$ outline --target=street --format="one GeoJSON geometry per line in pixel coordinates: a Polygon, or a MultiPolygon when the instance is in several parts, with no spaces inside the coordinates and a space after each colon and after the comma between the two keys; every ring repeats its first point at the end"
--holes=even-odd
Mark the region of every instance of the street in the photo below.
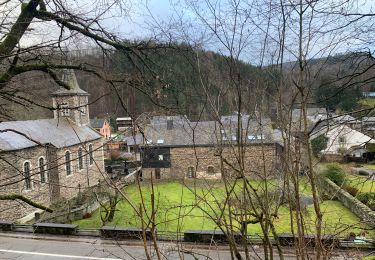
{"type": "MultiPolygon", "coordinates": [[[[44,238],[40,236],[31,235],[28,237],[16,237],[5,234],[0,234],[0,259],[35,260],[44,260],[59,259],[63,260],[70,259],[112,260],[123,259],[146,259],[145,250],[139,242],[132,241],[132,244],[120,244],[111,241],[92,238],[87,238],[65,237],[63,239],[56,237],[48,237],[44,238]]],[[[230,252],[226,250],[229,247],[223,246],[217,248],[213,245],[211,249],[191,245],[187,245],[178,253],[176,243],[160,242],[158,245],[161,249],[164,259],[230,259],[230,252]],[[194,255],[193,257],[189,248],[194,247],[194,255]]],[[[263,259],[261,247],[255,250],[258,254],[258,258],[254,252],[253,259],[263,259]]],[[[158,259],[153,250],[150,254],[153,259],[158,259]]],[[[283,259],[297,259],[292,256],[287,256],[283,259]]],[[[335,257],[334,259],[349,259],[351,258],[335,257]]]]}

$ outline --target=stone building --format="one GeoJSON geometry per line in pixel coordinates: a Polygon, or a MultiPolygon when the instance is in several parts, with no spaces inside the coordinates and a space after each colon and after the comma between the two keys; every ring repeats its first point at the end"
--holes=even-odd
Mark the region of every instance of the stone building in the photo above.
{"type": "Polygon", "coordinates": [[[240,125],[236,115],[221,117],[220,122],[210,121],[191,122],[185,117],[169,117],[164,121],[160,120],[147,126],[145,130],[145,145],[141,146],[143,178],[166,179],[200,178],[213,179],[221,178],[223,174],[234,177],[238,176],[239,165],[243,164],[243,173],[254,178],[268,178],[274,176],[279,168],[283,148],[273,137],[273,130],[269,119],[259,120],[252,119],[246,115],[240,117],[240,125]],[[239,125],[242,130],[237,130],[239,125]]]}
{"type": "MultiPolygon", "coordinates": [[[[33,201],[47,206],[62,199],[72,198],[85,188],[97,185],[99,180],[103,178],[104,168],[103,148],[101,135],[89,126],[88,93],[80,89],[73,71],[65,71],[63,81],[72,88],[68,89],[61,88],[52,94],[53,104],[55,108],[53,119],[47,119],[19,121],[0,122],[0,195],[14,193],[19,194],[33,201]]],[[[0,202],[0,219],[16,220],[37,210],[22,201],[9,201],[5,200],[0,202]]]]}

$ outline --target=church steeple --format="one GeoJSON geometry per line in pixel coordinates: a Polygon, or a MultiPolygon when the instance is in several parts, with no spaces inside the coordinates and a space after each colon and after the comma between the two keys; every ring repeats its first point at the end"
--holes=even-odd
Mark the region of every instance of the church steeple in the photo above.
{"type": "Polygon", "coordinates": [[[77,81],[74,71],[71,69],[64,69],[62,77],[62,82],[70,88],[61,87],[56,91],[52,93],[53,105],[54,109],[54,118],[57,119],[63,117],[69,118],[74,121],[78,125],[87,125],[89,124],[88,93],[80,88],[77,81]]]}

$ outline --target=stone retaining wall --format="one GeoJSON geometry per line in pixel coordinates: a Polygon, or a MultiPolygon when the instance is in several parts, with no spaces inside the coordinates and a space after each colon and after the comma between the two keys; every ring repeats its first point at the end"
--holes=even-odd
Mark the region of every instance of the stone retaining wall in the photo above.
{"type": "Polygon", "coordinates": [[[375,227],[375,211],[373,211],[367,206],[351,195],[340,187],[330,180],[320,175],[319,182],[320,188],[326,193],[333,198],[335,198],[344,204],[348,208],[363,221],[372,227],[375,227]]]}

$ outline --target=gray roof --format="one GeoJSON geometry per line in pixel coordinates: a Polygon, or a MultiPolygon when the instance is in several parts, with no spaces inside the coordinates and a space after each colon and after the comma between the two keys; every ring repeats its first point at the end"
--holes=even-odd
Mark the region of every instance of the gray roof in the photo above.
{"type": "Polygon", "coordinates": [[[140,134],[138,134],[134,136],[128,136],[124,138],[124,140],[127,144],[128,145],[138,145],[143,144],[143,136],[140,134]]]}
{"type": "MultiPolygon", "coordinates": [[[[228,124],[221,123],[214,121],[209,121],[191,122],[187,120],[185,121],[179,121],[179,125],[174,123],[172,129],[167,129],[167,123],[161,123],[148,125],[145,129],[145,141],[146,145],[167,146],[184,146],[215,145],[221,143],[236,143],[236,130],[234,122],[228,121],[228,124]]],[[[262,142],[269,143],[275,142],[270,124],[259,124],[257,120],[247,118],[246,124],[243,124],[243,128],[242,132],[244,141],[248,143],[258,143],[262,142]]],[[[270,120],[265,120],[266,122],[270,122],[270,120]]]]}
{"type": "Polygon", "coordinates": [[[0,151],[6,151],[17,150],[32,147],[41,144],[52,144],[57,148],[61,148],[79,144],[79,143],[92,141],[101,138],[101,135],[91,128],[87,126],[76,126],[71,120],[64,118],[59,119],[46,119],[22,121],[12,121],[0,123],[0,130],[7,130],[9,129],[20,132],[6,131],[0,133],[0,151]]]}
{"type": "Polygon", "coordinates": [[[56,91],[51,94],[53,96],[61,96],[80,95],[89,95],[86,91],[82,90],[79,86],[73,69],[65,69],[63,73],[62,80],[62,82],[69,86],[70,88],[71,89],[67,89],[63,87],[61,87],[56,91]]]}
{"type": "Polygon", "coordinates": [[[334,116],[332,117],[335,122],[342,123],[358,123],[361,121],[355,120],[357,119],[349,115],[342,115],[340,116],[334,116]]]}
{"type": "Polygon", "coordinates": [[[182,125],[189,121],[189,119],[184,115],[175,115],[173,116],[153,116],[150,122],[153,125],[162,124],[166,124],[168,120],[172,120],[174,125],[182,125]]]}
{"type": "Polygon", "coordinates": [[[102,127],[104,123],[105,119],[97,118],[93,118],[95,119],[90,119],[90,125],[91,127],[96,129],[98,128],[102,128],[102,127]]]}
{"type": "MultiPolygon", "coordinates": [[[[309,116],[326,115],[327,113],[327,112],[326,108],[320,108],[316,107],[314,108],[306,108],[306,115],[309,116]]],[[[295,108],[297,109],[293,109],[292,114],[292,119],[297,120],[295,119],[299,120],[302,112],[300,108],[295,108]]]]}

